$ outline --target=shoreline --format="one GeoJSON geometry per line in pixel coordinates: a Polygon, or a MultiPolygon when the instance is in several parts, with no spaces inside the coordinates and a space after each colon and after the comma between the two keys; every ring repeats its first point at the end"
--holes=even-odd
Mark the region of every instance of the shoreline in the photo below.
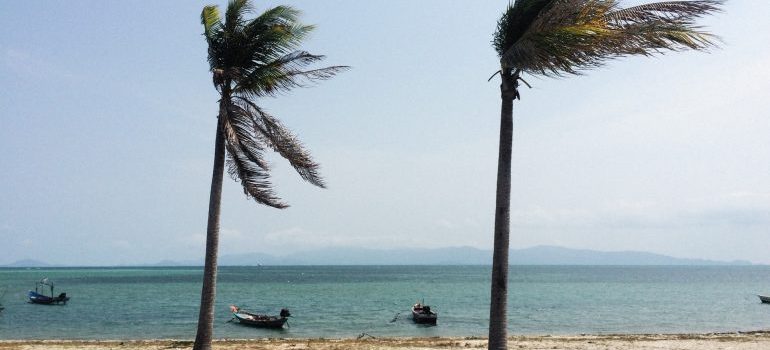
{"type": "MultiPolygon", "coordinates": [[[[707,350],[726,349],[757,350],[770,348],[770,330],[722,333],[642,334],[570,335],[525,335],[509,337],[509,347],[523,349],[618,349],[622,350],[645,349],[700,349],[707,350]]],[[[302,339],[294,338],[216,339],[213,343],[213,349],[230,350],[257,349],[272,350],[305,349],[328,350],[356,349],[377,350],[469,349],[486,349],[487,341],[485,337],[387,337],[379,338],[363,334],[357,338],[339,338],[335,339],[315,338],[302,339]]],[[[112,349],[133,350],[192,349],[193,340],[165,339],[153,340],[0,340],[0,350],[69,350],[73,349],[102,350],[112,349]]]]}

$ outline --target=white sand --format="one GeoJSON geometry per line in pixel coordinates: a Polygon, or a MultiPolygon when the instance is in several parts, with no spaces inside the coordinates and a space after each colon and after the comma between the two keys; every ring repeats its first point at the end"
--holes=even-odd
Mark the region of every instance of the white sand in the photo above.
{"type": "MultiPolygon", "coordinates": [[[[725,349],[748,350],[770,350],[770,332],[750,332],[745,333],[695,334],[649,335],[592,335],[570,336],[531,336],[511,337],[509,341],[509,349],[585,349],[650,350],[655,349],[710,350],[725,349]]],[[[255,349],[270,350],[302,350],[306,349],[327,350],[359,349],[366,350],[417,350],[440,349],[486,349],[486,340],[477,338],[368,338],[366,339],[265,339],[243,340],[219,340],[214,343],[214,349],[239,350],[255,349]]],[[[70,350],[74,349],[97,350],[153,350],[192,349],[192,341],[159,340],[143,341],[70,341],[56,340],[34,341],[24,340],[20,341],[2,340],[0,344],[0,350],[70,350]]]]}

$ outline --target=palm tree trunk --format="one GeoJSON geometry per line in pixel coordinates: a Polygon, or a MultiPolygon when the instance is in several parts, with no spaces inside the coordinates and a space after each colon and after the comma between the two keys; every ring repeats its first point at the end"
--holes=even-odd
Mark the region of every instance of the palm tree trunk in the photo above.
{"type": "Polygon", "coordinates": [[[512,111],[513,102],[516,92],[516,77],[512,76],[510,70],[503,69],[502,73],[501,96],[502,101],[497,181],[493,255],[491,287],[490,317],[488,350],[507,350],[507,297],[508,275],[508,261],[510,218],[511,161],[512,153],[512,134],[513,130],[512,111]]]}
{"type": "Polygon", "coordinates": [[[215,154],[210,194],[204,272],[197,332],[193,350],[210,350],[213,336],[213,324],[217,274],[217,265],[219,234],[220,208],[225,158],[225,149],[223,131],[223,123],[224,117],[221,113],[218,119],[215,143],[215,154]]]}

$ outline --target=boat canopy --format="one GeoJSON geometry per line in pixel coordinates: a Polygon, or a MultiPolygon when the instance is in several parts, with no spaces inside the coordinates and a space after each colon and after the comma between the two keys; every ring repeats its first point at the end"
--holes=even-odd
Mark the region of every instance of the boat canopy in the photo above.
{"type": "Polygon", "coordinates": [[[37,282],[35,290],[37,293],[41,293],[46,290],[45,286],[50,292],[52,297],[53,295],[54,287],[54,283],[51,281],[46,277],[44,277],[44,278],[37,282]]]}

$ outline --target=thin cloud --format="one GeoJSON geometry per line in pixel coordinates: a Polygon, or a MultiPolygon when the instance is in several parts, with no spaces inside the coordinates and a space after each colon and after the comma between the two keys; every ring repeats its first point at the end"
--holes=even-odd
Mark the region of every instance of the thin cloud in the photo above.
{"type": "Polygon", "coordinates": [[[74,80],[80,78],[77,74],[62,68],[53,63],[42,58],[34,55],[27,51],[14,48],[5,48],[2,54],[2,63],[6,70],[13,73],[18,77],[22,79],[30,79],[34,80],[41,79],[49,79],[74,80]]]}
{"type": "Polygon", "coordinates": [[[512,225],[519,228],[540,229],[582,229],[605,230],[630,229],[636,230],[653,229],[675,229],[710,228],[719,227],[728,231],[770,226],[770,196],[763,194],[745,192],[738,195],[730,194],[714,198],[708,201],[696,200],[688,200],[678,206],[666,205],[656,205],[650,202],[642,202],[635,204],[624,203],[616,206],[594,209],[570,209],[534,207],[522,210],[517,210],[512,213],[512,225]]]}

